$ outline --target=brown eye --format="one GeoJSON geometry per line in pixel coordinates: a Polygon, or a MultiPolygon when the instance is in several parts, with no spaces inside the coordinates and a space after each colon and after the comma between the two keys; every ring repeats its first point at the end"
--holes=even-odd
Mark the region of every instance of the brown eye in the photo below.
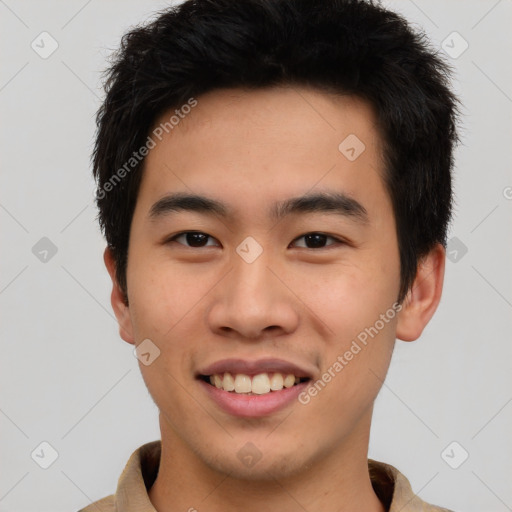
{"type": "Polygon", "coordinates": [[[335,243],[340,241],[331,236],[326,235],[322,233],[308,233],[298,238],[294,241],[294,245],[298,247],[302,247],[310,249],[315,249],[327,247],[335,243]]]}
{"type": "Polygon", "coordinates": [[[198,248],[210,246],[218,246],[214,238],[209,235],[205,233],[199,232],[183,232],[174,237],[169,241],[175,241],[183,245],[188,246],[194,248],[198,248]]]}

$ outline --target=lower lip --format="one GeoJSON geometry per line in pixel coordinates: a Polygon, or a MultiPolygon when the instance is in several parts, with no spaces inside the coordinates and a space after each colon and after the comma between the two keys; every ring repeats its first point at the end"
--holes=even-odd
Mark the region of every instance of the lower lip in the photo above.
{"type": "Polygon", "coordinates": [[[272,391],[268,393],[260,395],[256,395],[238,394],[234,392],[227,392],[201,380],[199,382],[217,405],[226,412],[235,416],[250,418],[266,416],[281,410],[292,403],[305,388],[309,382],[303,382],[295,385],[289,388],[284,388],[279,391],[272,391]]]}

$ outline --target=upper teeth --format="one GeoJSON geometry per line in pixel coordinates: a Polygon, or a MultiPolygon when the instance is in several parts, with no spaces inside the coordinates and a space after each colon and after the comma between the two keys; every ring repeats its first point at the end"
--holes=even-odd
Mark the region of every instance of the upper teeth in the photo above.
{"type": "Polygon", "coordinates": [[[262,373],[255,375],[251,378],[250,376],[243,374],[237,374],[234,376],[229,373],[217,374],[210,376],[210,383],[216,387],[223,390],[238,393],[252,393],[260,395],[273,391],[278,391],[283,389],[283,387],[288,388],[299,382],[300,378],[292,374],[284,375],[280,373],[274,373],[270,375],[267,373],[262,373]]]}

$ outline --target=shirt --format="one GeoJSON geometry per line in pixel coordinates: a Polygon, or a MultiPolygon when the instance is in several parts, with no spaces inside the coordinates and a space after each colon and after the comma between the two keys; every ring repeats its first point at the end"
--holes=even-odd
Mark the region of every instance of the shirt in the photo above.
{"type": "MultiPolygon", "coordinates": [[[[156,512],[149,498],[148,492],[155,480],[158,472],[161,452],[161,441],[157,440],[143,445],[133,452],[120,476],[115,494],[106,497],[83,508],[78,512],[156,512]]],[[[370,477],[375,493],[389,512],[450,512],[449,510],[428,504],[414,494],[408,481],[397,469],[390,465],[370,459],[368,463],[370,477]]]]}

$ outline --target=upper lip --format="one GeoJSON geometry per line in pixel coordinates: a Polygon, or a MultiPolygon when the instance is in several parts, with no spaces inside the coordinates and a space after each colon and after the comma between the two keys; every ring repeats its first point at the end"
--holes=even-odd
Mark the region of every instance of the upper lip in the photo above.
{"type": "Polygon", "coordinates": [[[291,362],[279,359],[269,358],[254,360],[235,359],[231,358],[217,361],[205,367],[198,372],[198,376],[209,376],[217,374],[229,373],[234,374],[256,375],[260,373],[279,373],[287,375],[292,374],[297,377],[304,378],[312,378],[313,371],[309,371],[305,368],[291,362]]]}

